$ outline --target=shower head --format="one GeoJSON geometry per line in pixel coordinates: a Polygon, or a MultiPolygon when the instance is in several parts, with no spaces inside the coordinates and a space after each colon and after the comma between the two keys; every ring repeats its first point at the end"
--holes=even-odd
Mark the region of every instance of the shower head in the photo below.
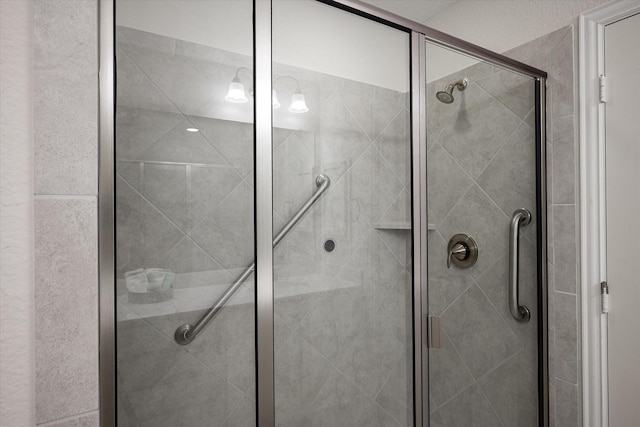
{"type": "Polygon", "coordinates": [[[451,85],[448,85],[445,89],[444,91],[440,91],[436,93],[436,96],[438,100],[446,104],[448,104],[453,103],[454,99],[452,93],[453,87],[455,86],[451,85]]]}
{"type": "Polygon", "coordinates": [[[456,88],[460,91],[465,90],[468,84],[468,80],[466,77],[461,79],[454,83],[447,85],[443,91],[438,91],[436,94],[437,99],[442,102],[446,104],[451,104],[454,100],[453,94],[453,89],[456,88]]]}

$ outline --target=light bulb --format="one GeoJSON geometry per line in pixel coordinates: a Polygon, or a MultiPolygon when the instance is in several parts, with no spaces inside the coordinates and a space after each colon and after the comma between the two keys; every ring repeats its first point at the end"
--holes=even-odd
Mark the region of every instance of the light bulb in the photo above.
{"type": "Polygon", "coordinates": [[[227,101],[235,103],[244,103],[248,102],[248,98],[246,96],[244,86],[236,76],[229,85],[228,92],[225,98],[227,101]]]}
{"type": "Polygon", "coordinates": [[[298,89],[293,95],[291,104],[288,111],[292,113],[305,113],[309,111],[305,100],[304,93],[303,95],[298,89]]]}

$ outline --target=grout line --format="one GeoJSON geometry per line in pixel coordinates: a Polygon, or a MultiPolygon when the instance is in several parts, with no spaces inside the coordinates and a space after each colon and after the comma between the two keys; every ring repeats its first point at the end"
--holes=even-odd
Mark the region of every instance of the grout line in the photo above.
{"type": "MultiPolygon", "coordinates": [[[[336,273],[332,277],[333,281],[340,280],[338,277],[341,272],[359,250],[369,238],[374,231],[372,229],[362,240],[357,247],[353,248],[349,257],[345,261],[338,269],[336,273]]],[[[298,322],[298,325],[301,325],[304,319],[308,317],[309,313],[319,305],[325,297],[327,293],[332,290],[331,286],[324,289],[320,292],[319,299],[312,303],[306,313],[302,316],[298,322]]],[[[292,330],[296,331],[300,331],[299,327],[291,326],[292,330]]]]}
{"type": "MultiPolygon", "coordinates": [[[[396,169],[400,169],[393,166],[390,162],[383,154],[378,147],[380,145],[378,137],[377,139],[373,141],[372,145],[374,149],[378,155],[381,162],[391,171],[391,175],[396,178],[403,188],[405,187],[404,181],[405,181],[404,177],[400,177],[398,174],[399,170],[397,172],[396,169]]],[[[403,164],[404,169],[403,172],[406,172],[406,164],[403,164]]],[[[406,153],[407,152],[403,151],[403,157],[406,158],[406,153]]],[[[402,144],[405,145],[406,141],[403,141],[402,144]]]]}
{"type": "Polygon", "coordinates": [[[436,144],[440,146],[440,147],[462,171],[471,181],[472,183],[476,183],[477,180],[471,176],[467,170],[463,167],[455,156],[439,141],[435,141],[432,145],[431,150],[430,148],[429,152],[434,148],[436,144]]]}
{"type": "MultiPolygon", "coordinates": [[[[384,408],[375,401],[375,399],[365,392],[352,378],[347,375],[335,364],[329,359],[312,343],[302,334],[298,333],[299,336],[309,345],[314,348],[319,355],[324,359],[328,365],[341,375],[343,379],[359,390],[366,399],[375,406],[379,408],[395,421],[400,422],[384,408]]],[[[311,406],[316,400],[321,393],[321,392],[327,385],[329,377],[327,377],[327,381],[323,384],[309,404],[311,406]]],[[[384,387],[384,382],[381,388],[384,387]]],[[[336,356],[340,358],[340,355],[336,356]]],[[[379,393],[379,390],[376,395],[379,393]]]]}
{"type": "MultiPolygon", "coordinates": [[[[554,379],[566,384],[569,385],[576,387],[579,385],[577,384],[571,383],[571,382],[564,379],[560,377],[556,376],[555,377],[554,379]]],[[[557,390],[557,387],[553,387],[556,388],[557,390]]]]}
{"type": "MultiPolygon", "coordinates": [[[[182,111],[148,74],[144,72],[133,58],[123,49],[119,48],[121,52],[129,61],[149,82],[156,90],[163,95],[167,102],[168,102],[176,109],[177,113],[171,112],[168,113],[179,114],[183,120],[186,121],[196,128],[197,124],[193,122],[192,118],[197,117],[194,113],[204,106],[212,98],[208,98],[203,104],[199,106],[190,114],[182,111]]],[[[226,156],[206,137],[203,132],[199,132],[201,137],[208,143],[210,147],[214,149],[243,180],[245,178],[226,156]]],[[[182,124],[184,122],[180,121],[167,132],[153,142],[145,152],[140,155],[143,156],[147,153],[162,139],[168,135],[182,124]]]]}
{"type": "MultiPolygon", "coordinates": [[[[190,240],[208,256],[226,270],[228,275],[231,268],[226,267],[201,246],[196,240],[192,238],[190,234],[179,226],[170,218],[149,200],[122,176],[118,175],[119,178],[135,193],[145,202],[150,206],[179,231],[184,235],[176,241],[169,249],[165,255],[160,258],[160,261],[165,259],[168,255],[179,243],[185,236],[190,240]]],[[[226,199],[230,196],[230,194],[237,190],[242,183],[242,181],[240,181],[237,186],[222,199],[212,210],[214,210],[226,199]]],[[[207,219],[206,214],[202,221],[192,227],[194,229],[207,219]]]]}
{"type": "MultiPolygon", "coordinates": [[[[405,112],[402,108],[382,130],[378,136],[373,139],[374,145],[380,154],[383,162],[387,165],[394,175],[400,182],[404,182],[404,177],[400,177],[396,171],[394,167],[389,160],[388,161],[384,155],[383,156],[378,146],[381,142],[381,137],[384,132],[388,129],[397,118],[405,112]]],[[[405,145],[405,149],[411,146],[406,144],[408,138],[407,137],[406,132],[401,145],[405,145]]],[[[405,160],[406,158],[406,150],[403,150],[403,154],[405,154],[405,160]]],[[[405,125],[403,131],[407,131],[406,127],[405,125]]],[[[405,170],[407,166],[405,163],[405,170]]]]}
{"type": "Polygon", "coordinates": [[[517,138],[514,135],[524,126],[528,126],[521,118],[520,121],[513,131],[509,135],[504,138],[503,142],[496,151],[491,158],[487,164],[478,175],[478,176],[474,181],[478,182],[480,179],[493,163],[496,159],[508,145],[516,144],[512,141],[517,138]]]}
{"type": "Polygon", "coordinates": [[[440,312],[440,317],[444,316],[447,311],[465,294],[471,289],[474,285],[477,286],[477,284],[475,280],[472,276],[468,275],[471,279],[472,282],[470,286],[468,287],[448,305],[440,312]]]}
{"type": "Polygon", "coordinates": [[[553,291],[556,293],[562,294],[570,296],[578,296],[576,295],[578,294],[574,293],[563,291],[558,290],[554,289],[553,291]]]}
{"type": "MultiPolygon", "coordinates": [[[[379,230],[374,228],[374,231],[373,231],[380,240],[384,246],[391,254],[393,258],[394,259],[400,264],[403,270],[407,267],[407,261],[405,260],[404,262],[400,260],[398,256],[393,249],[390,248],[386,241],[382,238],[381,234],[385,231],[379,230]]],[[[406,247],[406,238],[405,236],[402,240],[405,247],[406,247]]],[[[405,230],[399,230],[404,233],[405,230]]],[[[391,233],[386,233],[389,234],[391,233]]]]}
{"type": "Polygon", "coordinates": [[[119,175],[118,176],[130,189],[132,191],[138,195],[141,199],[152,207],[156,211],[165,219],[169,222],[178,230],[184,234],[187,233],[180,227],[170,218],[156,206],[145,196],[137,189],[126,179],[119,175]]]}
{"type": "MultiPolygon", "coordinates": [[[[382,222],[382,218],[383,218],[388,214],[386,213],[391,213],[390,211],[392,206],[394,206],[395,202],[398,201],[405,192],[408,194],[410,200],[412,201],[412,197],[409,193],[406,186],[403,185],[402,189],[398,193],[393,200],[387,207],[379,218],[378,221],[382,222]]],[[[411,222],[411,217],[409,220],[410,224],[411,222]]]]}
{"type": "Polygon", "coordinates": [[[504,422],[498,414],[494,407],[494,405],[486,394],[485,391],[481,385],[476,381],[476,384],[479,390],[479,392],[484,398],[491,409],[495,417],[498,421],[502,427],[506,427],[505,426],[504,422]]]}
{"type": "MultiPolygon", "coordinates": [[[[436,226],[436,230],[440,231],[443,224],[445,224],[447,219],[451,216],[453,211],[461,204],[463,199],[467,196],[474,187],[475,181],[472,181],[468,188],[464,191],[460,197],[456,202],[449,210],[436,226]]],[[[446,244],[447,240],[443,237],[443,241],[444,239],[446,244]]],[[[435,223],[435,218],[431,221],[435,223]]]]}
{"type": "Polygon", "coordinates": [[[513,354],[514,355],[509,356],[494,367],[480,376],[477,380],[480,380],[486,377],[500,368],[513,359],[514,359],[519,356],[526,351],[526,347],[523,347],[522,349],[513,354]]]}
{"type": "Polygon", "coordinates": [[[479,386],[476,379],[464,360],[463,359],[460,354],[456,347],[448,336],[448,334],[445,329],[443,332],[447,342],[451,345],[452,350],[459,359],[463,366],[466,370],[469,375],[473,380],[471,384],[467,386],[450,398],[444,402],[440,405],[439,405],[437,409],[441,409],[447,404],[456,398],[475,384],[479,386]]]}
{"type": "Polygon", "coordinates": [[[97,409],[95,410],[89,411],[77,414],[70,416],[57,419],[38,424],[35,424],[39,427],[54,426],[60,423],[60,422],[76,420],[90,415],[95,415],[93,414],[99,415],[99,410],[97,409]]]}
{"type": "MultiPolygon", "coordinates": [[[[484,79],[482,78],[475,81],[476,85],[498,103],[518,118],[521,122],[530,127],[524,120],[534,109],[535,111],[535,106],[530,108],[524,116],[525,117],[521,117],[508,106],[498,99],[495,95],[491,93],[484,87],[477,82],[484,79]]],[[[533,83],[533,80],[529,81],[526,83],[533,83]]],[[[511,72],[512,71],[506,70],[500,70],[505,71],[511,72]]]]}
{"type": "Polygon", "coordinates": [[[570,117],[574,117],[575,119],[575,113],[570,113],[565,115],[553,117],[551,117],[552,122],[554,120],[558,120],[565,119],[570,117]]]}
{"type": "MultiPolygon", "coordinates": [[[[516,330],[513,330],[509,324],[509,317],[505,318],[494,302],[489,296],[476,281],[476,285],[478,289],[486,299],[507,329],[507,330],[511,331],[519,345],[520,343],[520,339],[518,335],[516,330]]],[[[483,272],[479,275],[478,280],[483,276],[490,271],[489,270],[502,260],[506,253],[507,257],[509,250],[507,249],[500,254],[493,264],[492,264],[483,272]]]]}
{"type": "MultiPolygon", "coordinates": [[[[185,120],[187,114],[180,109],[170,98],[157,84],[148,74],[143,71],[137,63],[122,47],[116,46],[116,50],[118,50],[128,59],[132,66],[140,72],[149,82],[152,86],[162,94],[168,103],[175,108],[176,112],[182,116],[185,120]]],[[[157,55],[159,52],[150,52],[157,55]]],[[[149,52],[147,49],[142,48],[141,50],[145,50],[149,52]]],[[[134,49],[138,46],[133,45],[134,49]]]]}
{"type": "Polygon", "coordinates": [[[463,393],[468,390],[475,385],[477,385],[477,383],[474,378],[472,383],[451,397],[436,408],[433,412],[441,410],[447,405],[453,401],[457,398],[463,393]]]}
{"type": "MultiPolygon", "coordinates": [[[[351,118],[354,120],[358,127],[371,142],[373,142],[374,138],[372,138],[373,124],[373,97],[368,99],[372,101],[370,113],[371,121],[371,128],[369,132],[366,131],[351,109],[347,106],[345,101],[343,97],[344,94],[361,97],[362,96],[347,93],[338,91],[336,96],[342,105],[348,112],[351,118]]],[[[362,97],[366,99],[368,98],[362,97]]]]}
{"type": "MultiPolygon", "coordinates": [[[[205,134],[204,132],[198,132],[203,139],[209,144],[209,146],[219,154],[221,158],[223,158],[239,177],[244,180],[246,178],[241,172],[237,166],[232,163],[230,159],[221,152],[205,134]]],[[[193,122],[200,118],[205,122],[209,118],[192,115],[186,116],[185,114],[184,119],[187,121],[194,127],[199,127],[197,123],[193,122]]],[[[151,149],[160,139],[159,139],[149,148],[151,149]]],[[[249,157],[253,157],[253,153],[251,153],[249,157]]],[[[247,177],[249,174],[247,172],[247,177]]]]}
{"type": "MultiPolygon", "coordinates": [[[[511,216],[505,212],[504,211],[498,204],[485,190],[479,183],[475,182],[475,183],[478,188],[482,193],[499,212],[503,213],[504,217],[507,221],[511,221],[511,216]]],[[[524,234],[523,230],[522,232],[521,230],[521,235],[524,234]]],[[[534,214],[531,215],[534,216],[534,214]]]]}
{"type": "Polygon", "coordinates": [[[34,194],[34,199],[37,200],[87,200],[94,201],[98,199],[98,195],[79,194],[76,195],[72,194],[67,195],[61,194],[34,194]]]}

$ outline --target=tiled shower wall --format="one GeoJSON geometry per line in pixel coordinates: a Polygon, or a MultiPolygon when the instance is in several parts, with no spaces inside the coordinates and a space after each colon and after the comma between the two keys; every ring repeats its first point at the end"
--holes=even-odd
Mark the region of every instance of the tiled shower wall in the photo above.
{"type": "Polygon", "coordinates": [[[581,412],[580,354],[579,259],[579,220],[577,182],[578,177],[577,110],[576,106],[577,46],[576,27],[572,25],[556,31],[510,51],[507,55],[548,72],[547,89],[547,136],[548,200],[549,336],[550,421],[550,425],[560,427],[576,427],[582,425],[581,412]]]}
{"type": "Polygon", "coordinates": [[[536,217],[534,81],[485,63],[479,63],[427,85],[427,107],[428,147],[427,158],[428,197],[429,245],[428,287],[430,314],[443,317],[444,347],[430,349],[429,364],[432,425],[438,426],[537,426],[537,346],[536,217]],[[528,323],[519,323],[511,317],[508,305],[508,260],[509,224],[514,211],[524,207],[535,215],[530,224],[522,228],[520,263],[520,304],[527,306],[534,315],[528,323]],[[477,263],[468,269],[447,268],[447,243],[456,233],[467,233],[476,239],[479,249],[477,263]],[[434,94],[462,77],[469,79],[465,91],[455,90],[453,104],[442,104],[434,94]]]}
{"type": "MultiPolygon", "coordinates": [[[[118,279],[126,272],[143,267],[163,267],[176,273],[173,298],[162,303],[132,304],[122,280],[119,289],[118,359],[119,413],[121,425],[174,425],[178,422],[200,425],[215,420],[218,425],[251,425],[253,421],[254,381],[253,280],[249,280],[195,343],[183,348],[172,341],[175,328],[186,322],[194,322],[222,291],[253,259],[253,126],[241,120],[250,119],[251,103],[236,105],[223,101],[226,88],[239,66],[250,62],[250,58],[130,29],[118,27],[117,176],[118,279]],[[200,132],[187,132],[186,127],[197,127],[200,132]],[[185,296],[192,290],[198,301],[185,296]]],[[[306,115],[293,115],[284,109],[274,111],[274,156],[274,227],[279,230],[315,189],[315,177],[322,172],[333,180],[324,196],[275,250],[276,415],[279,425],[335,425],[349,420],[350,425],[411,425],[410,334],[411,290],[407,247],[409,240],[408,110],[406,94],[309,71],[275,65],[275,75],[293,75],[299,80],[310,110],[306,115]],[[331,254],[322,250],[325,239],[334,239],[337,248],[331,254]]],[[[276,84],[280,100],[285,104],[292,90],[276,84]]]]}
{"type": "MultiPolygon", "coordinates": [[[[38,330],[37,343],[37,423],[60,426],[98,425],[97,292],[97,257],[95,228],[97,151],[96,109],[97,105],[97,2],[93,0],[35,0],[36,31],[35,74],[37,183],[36,196],[36,244],[38,288],[36,293],[38,330]],[[54,233],[64,225],[68,230],[57,238],[54,233]]],[[[514,50],[509,55],[550,72],[548,106],[548,138],[550,190],[549,195],[550,280],[550,288],[556,290],[550,294],[550,340],[552,426],[580,426],[578,330],[576,236],[576,162],[574,88],[574,28],[568,28],[550,34],[514,50]]]]}

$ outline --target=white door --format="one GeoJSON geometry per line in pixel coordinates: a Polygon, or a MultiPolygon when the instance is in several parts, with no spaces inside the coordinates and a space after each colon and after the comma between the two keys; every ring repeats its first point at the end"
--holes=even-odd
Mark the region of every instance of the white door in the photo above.
{"type": "Polygon", "coordinates": [[[609,427],[627,427],[640,425],[640,191],[640,13],[605,27],[605,73],[607,77],[606,128],[606,191],[607,225],[607,278],[610,289],[610,303],[608,336],[609,386],[609,427]]]}

